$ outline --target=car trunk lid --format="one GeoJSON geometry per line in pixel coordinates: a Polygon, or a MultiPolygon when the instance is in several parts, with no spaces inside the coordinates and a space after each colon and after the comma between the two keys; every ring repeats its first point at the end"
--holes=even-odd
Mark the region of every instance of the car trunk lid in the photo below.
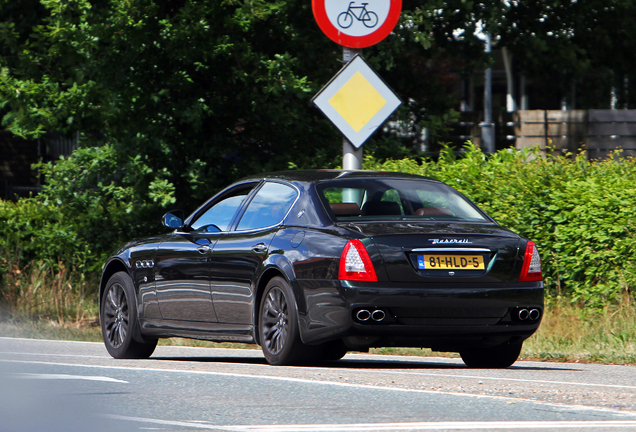
{"type": "Polygon", "coordinates": [[[461,279],[483,282],[507,282],[513,279],[519,256],[520,236],[493,223],[388,223],[363,223],[347,224],[348,228],[355,230],[371,238],[377,248],[388,277],[391,282],[433,282],[437,280],[461,279]]]}

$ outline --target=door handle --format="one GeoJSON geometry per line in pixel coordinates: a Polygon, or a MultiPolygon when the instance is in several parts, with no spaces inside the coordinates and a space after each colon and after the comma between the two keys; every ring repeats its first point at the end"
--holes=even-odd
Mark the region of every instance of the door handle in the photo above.
{"type": "Polygon", "coordinates": [[[259,253],[268,251],[267,250],[267,245],[263,243],[260,243],[252,247],[252,249],[253,251],[259,253]]]}
{"type": "Polygon", "coordinates": [[[209,245],[204,245],[197,248],[197,250],[200,254],[204,254],[208,253],[211,249],[209,245]]]}

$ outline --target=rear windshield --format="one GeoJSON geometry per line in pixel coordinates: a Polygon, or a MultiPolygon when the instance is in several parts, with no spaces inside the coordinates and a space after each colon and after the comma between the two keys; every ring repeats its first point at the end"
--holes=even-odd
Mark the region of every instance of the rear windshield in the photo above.
{"type": "Polygon", "coordinates": [[[485,222],[489,221],[481,211],[451,187],[441,183],[425,180],[377,179],[339,179],[319,183],[316,188],[321,199],[336,221],[416,220],[485,222]]]}

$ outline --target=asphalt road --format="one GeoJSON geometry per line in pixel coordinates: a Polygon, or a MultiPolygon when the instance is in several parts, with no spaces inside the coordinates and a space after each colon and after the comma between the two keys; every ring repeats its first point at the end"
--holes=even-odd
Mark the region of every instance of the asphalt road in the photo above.
{"type": "Polygon", "coordinates": [[[552,430],[636,431],[636,367],[562,363],[519,362],[505,370],[467,369],[460,360],[429,357],[404,357],[349,354],[342,360],[317,366],[275,367],[267,365],[259,351],[159,346],[150,360],[116,360],[109,357],[102,344],[5,338],[0,337],[0,432],[39,431],[225,431],[416,431],[552,430]]]}

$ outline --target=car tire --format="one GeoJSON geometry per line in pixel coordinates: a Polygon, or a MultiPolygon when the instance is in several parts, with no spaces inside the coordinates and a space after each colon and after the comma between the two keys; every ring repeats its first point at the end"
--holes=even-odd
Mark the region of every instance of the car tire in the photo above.
{"type": "Polygon", "coordinates": [[[470,368],[506,368],[515,363],[519,356],[523,342],[511,342],[488,348],[472,348],[461,351],[460,355],[465,364],[470,368]]]}
{"type": "Polygon", "coordinates": [[[325,361],[335,361],[339,360],[344,357],[348,353],[348,349],[342,341],[342,340],[334,340],[321,345],[320,358],[325,361]]]}
{"type": "Polygon", "coordinates": [[[133,336],[138,327],[136,299],[132,281],[129,275],[124,272],[119,272],[111,276],[103,293],[100,305],[100,319],[103,339],[107,350],[112,357],[119,359],[144,359],[150,357],[157,345],[157,340],[153,339],[143,342],[136,341],[133,336]]]}
{"type": "Polygon", "coordinates": [[[259,312],[259,332],[261,348],[268,363],[272,365],[289,365],[305,360],[307,352],[300,338],[297,309],[292,290],[288,283],[282,277],[275,277],[270,280],[265,289],[261,301],[259,312]]]}

